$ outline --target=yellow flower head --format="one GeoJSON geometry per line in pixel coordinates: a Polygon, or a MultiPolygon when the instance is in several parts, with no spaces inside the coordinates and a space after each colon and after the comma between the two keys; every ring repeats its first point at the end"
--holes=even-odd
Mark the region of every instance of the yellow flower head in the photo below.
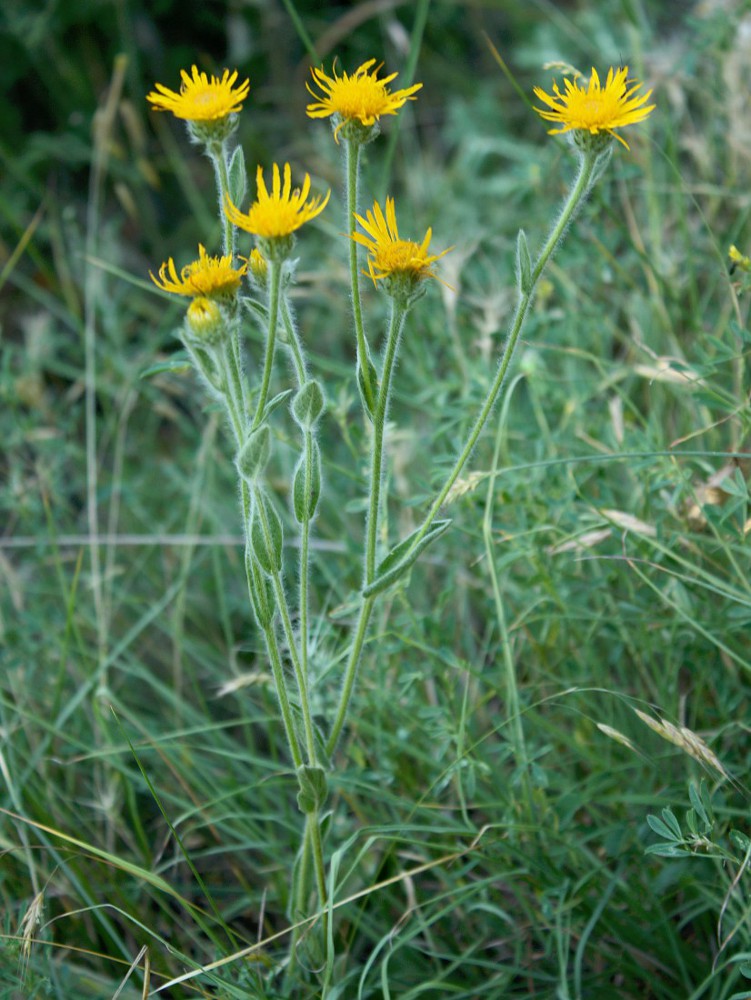
{"type": "Polygon", "coordinates": [[[327,76],[322,69],[312,68],[311,72],[315,83],[322,93],[318,94],[306,83],[308,91],[317,101],[307,106],[307,115],[312,118],[334,117],[336,139],[340,130],[357,122],[367,130],[358,135],[356,130],[350,137],[345,128],[345,136],[365,141],[368,133],[383,115],[393,115],[409,100],[415,100],[414,94],[422,87],[421,83],[393,92],[387,86],[398,74],[394,73],[379,80],[377,75],[382,66],[372,68],[377,60],[371,59],[364,63],[350,76],[344,71],[340,77],[333,68],[331,76],[327,76]]]}
{"type": "Polygon", "coordinates": [[[409,301],[417,290],[419,283],[428,278],[438,278],[430,265],[448,253],[450,248],[432,256],[428,251],[432,230],[428,229],[421,243],[399,238],[393,198],[387,198],[385,215],[379,204],[374,202],[373,210],[367,210],[366,217],[354,216],[366,233],[353,232],[350,238],[367,248],[370,255],[368,261],[368,273],[375,285],[379,280],[384,281],[385,290],[394,297],[409,301]]]}
{"type": "Polygon", "coordinates": [[[242,109],[242,102],[247,98],[249,91],[249,83],[247,79],[237,87],[234,86],[238,76],[237,69],[232,73],[225,69],[221,79],[212,75],[210,80],[206,73],[200,72],[194,64],[190,75],[181,69],[182,82],[179,94],[158,83],[154,85],[157,89],[147,95],[147,99],[157,111],[170,111],[175,117],[196,123],[208,123],[221,121],[242,109]]]}
{"type": "Polygon", "coordinates": [[[269,194],[264,180],[262,167],[258,166],[256,175],[257,187],[257,197],[247,213],[242,213],[227,196],[224,207],[226,216],[234,225],[260,238],[262,242],[261,251],[265,257],[282,259],[291,245],[290,237],[296,230],[322,212],[329,200],[330,193],[307,200],[310,192],[310,176],[306,174],[301,188],[291,189],[291,169],[289,164],[284,164],[284,179],[283,186],[278,164],[274,164],[272,190],[269,194]]]}
{"type": "Polygon", "coordinates": [[[731,262],[730,271],[731,275],[737,269],[747,272],[751,271],[751,258],[741,253],[735,245],[731,245],[728,252],[728,256],[731,262]]]}
{"type": "Polygon", "coordinates": [[[204,297],[213,298],[230,297],[238,291],[242,275],[246,274],[247,262],[239,268],[234,268],[232,256],[214,257],[208,256],[203,246],[199,244],[199,259],[185,266],[178,275],[172,257],[160,266],[158,279],[150,272],[150,276],[157,286],[170,293],[192,297],[204,297]]]}
{"type": "Polygon", "coordinates": [[[576,139],[603,134],[616,138],[628,149],[628,144],[613,130],[643,121],[655,109],[655,104],[644,106],[651,96],[652,90],[637,96],[641,83],[628,80],[628,67],[622,67],[616,70],[610,67],[604,88],[594,67],[586,89],[580,86],[578,82],[564,79],[565,93],[561,93],[557,85],[553,84],[554,96],[550,96],[538,87],[534,87],[535,96],[551,110],[535,108],[544,119],[560,124],[561,128],[549,130],[551,135],[573,131],[576,139]]]}

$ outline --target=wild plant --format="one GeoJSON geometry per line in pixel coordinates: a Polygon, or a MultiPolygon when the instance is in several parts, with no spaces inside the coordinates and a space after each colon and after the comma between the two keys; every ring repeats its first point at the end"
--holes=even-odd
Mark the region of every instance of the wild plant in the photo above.
{"type": "MultiPolygon", "coordinates": [[[[539,280],[618,143],[629,149],[618,130],[645,120],[654,107],[626,68],[610,69],[603,85],[594,68],[588,80],[568,79],[550,95],[536,87],[540,115],[571,138],[577,165],[576,175],[537,255],[532,257],[524,231],[519,231],[516,244],[516,307],[496,369],[453,464],[410,534],[397,539],[390,523],[386,481],[387,427],[402,335],[413,309],[440,275],[440,260],[450,249],[432,250],[432,228],[419,239],[404,238],[399,229],[395,198],[361,209],[359,162],[363,147],[377,140],[383,120],[416,99],[422,84],[391,90],[396,73],[381,77],[374,58],[350,73],[313,68],[307,112],[312,119],[330,118],[334,143],[343,160],[346,211],[342,249],[349,266],[355,364],[353,373],[369,448],[369,482],[363,531],[361,581],[351,633],[332,661],[343,664],[334,712],[322,722],[313,718],[310,659],[315,610],[311,595],[312,540],[321,494],[327,489],[326,459],[317,431],[326,407],[326,387],[311,367],[292,303],[298,233],[326,210],[330,193],[314,194],[309,174],[295,187],[290,164],[255,167],[255,200],[243,211],[248,181],[243,149],[233,143],[239,115],[251,89],[248,79],[239,83],[237,71],[209,77],[194,66],[177,93],[158,83],[148,98],[153,108],[186,120],[189,138],[201,147],[214,164],[223,246],[218,256],[199,246],[197,257],[179,271],[171,256],[151,278],[164,293],[190,298],[181,333],[183,344],[206,391],[223,410],[235,455],[249,601],[273,679],[302,817],[301,843],[289,891],[288,916],[294,927],[286,972],[293,970],[302,933],[315,922],[332,950],[335,882],[327,869],[327,791],[333,766],[347,766],[337,755],[359,670],[367,666],[365,652],[374,609],[381,598],[406,577],[424,551],[451,527],[442,511],[500,399],[539,280]],[[277,444],[275,420],[286,405],[297,429],[295,469],[284,490],[272,485],[266,472],[277,444]],[[380,358],[374,351],[363,313],[360,284],[363,275],[389,298],[389,319],[380,358]],[[263,355],[249,363],[244,330],[250,323],[263,333],[263,355]],[[287,502],[297,529],[296,547],[285,545],[282,504],[287,502]],[[272,392],[282,373],[292,372],[285,388],[272,392]],[[254,247],[246,247],[245,233],[254,238],[254,247]]],[[[523,758],[521,737],[515,751],[523,758]]]]}

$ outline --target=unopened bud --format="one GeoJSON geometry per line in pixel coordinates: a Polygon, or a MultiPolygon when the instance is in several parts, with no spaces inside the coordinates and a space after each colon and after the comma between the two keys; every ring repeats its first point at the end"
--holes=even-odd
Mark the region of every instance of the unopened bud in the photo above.
{"type": "Polygon", "coordinates": [[[248,271],[251,276],[254,283],[259,289],[265,290],[268,282],[268,264],[266,259],[258,249],[254,248],[251,252],[248,258],[248,271]]]}
{"type": "Polygon", "coordinates": [[[189,335],[194,339],[208,345],[216,344],[221,340],[226,328],[225,320],[217,303],[207,297],[196,297],[189,305],[186,316],[186,324],[189,335]]]}

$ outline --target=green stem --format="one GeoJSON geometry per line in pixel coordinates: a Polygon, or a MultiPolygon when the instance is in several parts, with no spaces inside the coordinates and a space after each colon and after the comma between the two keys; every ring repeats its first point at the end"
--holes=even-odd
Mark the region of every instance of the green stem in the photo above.
{"type": "Polygon", "coordinates": [[[244,395],[242,391],[236,357],[233,345],[229,339],[222,344],[221,351],[221,359],[226,390],[224,394],[224,401],[238,448],[243,445],[246,435],[246,423],[247,417],[244,405],[244,395]]]}
{"type": "MultiPolygon", "coordinates": [[[[310,715],[307,683],[308,673],[309,550],[311,519],[306,515],[301,525],[301,536],[299,582],[301,704],[302,702],[308,743],[309,763],[314,766],[317,758],[310,715]]],[[[321,908],[325,907],[327,899],[326,874],[320,827],[320,815],[317,811],[306,815],[305,837],[302,848],[301,871],[306,873],[308,850],[312,853],[321,908]]],[[[282,320],[293,361],[299,388],[307,381],[306,366],[302,347],[286,296],[282,294],[281,301],[282,320]]],[[[306,498],[310,495],[312,467],[313,433],[307,429],[304,433],[305,463],[305,479],[304,494],[306,498]]],[[[298,887],[297,905],[304,908],[304,900],[300,896],[298,887]]],[[[324,912],[324,929],[328,917],[324,912]]],[[[307,882],[307,874],[303,876],[307,882]]]]}
{"type": "MultiPolygon", "coordinates": [[[[272,625],[263,630],[289,748],[296,769],[303,765],[303,758],[294,724],[277,638],[272,625]]],[[[227,378],[227,369],[233,365],[233,353],[230,346],[225,344],[220,356],[224,367],[225,383],[228,387],[224,397],[227,410],[237,444],[241,446],[245,439],[244,413],[238,412],[240,404],[231,390],[231,379],[227,378]]],[[[252,589],[256,585],[252,578],[251,559],[248,534],[251,504],[248,483],[240,476],[241,498],[246,545],[246,572],[248,588],[252,589]]],[[[291,641],[291,624],[287,613],[281,581],[274,579],[275,592],[282,616],[289,630],[286,636],[292,651],[294,647],[291,641]]],[[[263,528],[266,535],[268,544],[269,529],[262,505],[259,505],[263,528]]],[[[307,698],[302,703],[307,706],[307,698]]]]}
{"type": "Polygon", "coordinates": [[[532,815],[533,801],[521,713],[515,664],[511,649],[510,642],[501,590],[493,554],[492,533],[492,522],[496,481],[505,421],[501,419],[498,423],[493,459],[488,484],[483,523],[483,535],[495,606],[501,638],[506,687],[506,709],[511,728],[515,759],[521,773],[521,781],[530,814],[532,815]]]}
{"type": "Polygon", "coordinates": [[[307,751],[308,763],[312,766],[317,766],[317,756],[308,693],[307,678],[303,672],[300,658],[298,654],[294,635],[280,573],[274,573],[272,580],[277,604],[282,620],[283,630],[288,646],[299,691],[307,751]]]}
{"type": "MultiPolygon", "coordinates": [[[[309,704],[307,678],[303,672],[296,644],[280,571],[274,571],[271,576],[277,607],[281,617],[283,630],[288,646],[298,687],[302,712],[308,759],[310,766],[317,766],[317,760],[313,728],[309,704]]],[[[271,550],[273,546],[271,531],[263,503],[257,502],[256,507],[267,548],[271,550]]]]}
{"type": "MultiPolygon", "coordinates": [[[[324,933],[324,939],[328,921],[328,912],[326,908],[327,890],[325,879],[325,869],[320,832],[320,818],[319,811],[307,814],[296,880],[292,890],[294,894],[290,911],[291,918],[294,925],[307,914],[307,898],[309,893],[310,875],[310,857],[313,856],[317,888],[321,905],[324,933]]],[[[306,927],[295,926],[292,933],[286,977],[287,983],[292,984],[296,961],[296,952],[301,937],[306,927]]]]}
{"type": "Polygon", "coordinates": [[[280,308],[281,308],[282,322],[287,338],[288,344],[292,358],[299,388],[307,381],[306,366],[302,348],[286,295],[282,293],[280,308]]]}
{"type": "MultiPolygon", "coordinates": [[[[521,293],[496,376],[466,443],[445,483],[415,538],[415,544],[421,540],[429,530],[454,483],[460,474],[479,437],[495,404],[507,374],[522,327],[538,281],[549,259],[588,192],[594,178],[598,157],[589,155],[581,158],[577,175],[558,219],[539,255],[530,277],[529,287],[521,293]]],[[[375,598],[363,598],[354,641],[345,670],[345,676],[334,723],[326,747],[328,755],[333,753],[343,728],[375,598]]],[[[373,509],[373,479],[371,479],[371,513],[373,509]]],[[[370,547],[365,562],[370,565],[370,547]]],[[[384,390],[388,389],[384,375],[384,390]]]]}
{"type": "Polygon", "coordinates": [[[335,719],[326,746],[326,751],[329,756],[333,754],[339,739],[345,720],[367,631],[374,603],[375,597],[363,598],[355,636],[346,668],[335,719]]]}
{"type": "Polygon", "coordinates": [[[325,911],[327,900],[326,871],[321,838],[319,809],[307,816],[311,844],[321,909],[324,910],[324,928],[326,927],[327,915],[325,911]]]}
{"type": "MultiPolygon", "coordinates": [[[[223,254],[234,259],[235,245],[235,228],[226,215],[224,209],[225,200],[229,195],[229,180],[227,164],[227,143],[224,142],[210,145],[208,151],[214,165],[219,205],[219,214],[223,227],[223,254]]],[[[239,324],[232,323],[232,352],[228,367],[235,397],[239,401],[244,423],[247,418],[247,393],[245,381],[242,377],[242,355],[239,332],[239,324]]]]}
{"type": "MultiPolygon", "coordinates": [[[[300,640],[300,655],[302,676],[308,681],[308,630],[310,518],[306,516],[301,525],[301,536],[299,582],[300,640]]],[[[299,389],[307,382],[306,366],[303,351],[286,295],[281,295],[281,308],[282,320],[294,365],[299,389]]],[[[307,430],[303,434],[305,454],[305,496],[309,497],[311,486],[313,436],[311,431],[307,430]]],[[[311,757],[311,765],[315,761],[311,757]]]]}
{"type": "Polygon", "coordinates": [[[286,734],[292,759],[296,770],[303,766],[304,760],[295,728],[287,691],[277,638],[272,624],[264,630],[264,636],[271,665],[286,734]]]}
{"type": "MultiPolygon", "coordinates": [[[[301,525],[300,570],[299,589],[300,635],[302,670],[304,676],[308,678],[308,645],[309,563],[310,519],[307,515],[301,525]]],[[[304,494],[306,498],[310,496],[311,486],[313,440],[311,431],[305,431],[304,436],[305,458],[305,490],[304,494]]]]}
{"type": "Polygon", "coordinates": [[[279,309],[281,276],[281,262],[272,259],[268,261],[269,273],[269,306],[268,329],[266,343],[266,349],[262,382],[258,401],[250,430],[254,430],[261,424],[268,394],[273,363],[279,309]]]}
{"type": "MultiPolygon", "coordinates": [[[[365,557],[365,584],[371,583],[375,576],[375,563],[378,534],[383,455],[383,442],[390,395],[391,380],[401,334],[407,310],[393,299],[381,381],[374,414],[371,459],[370,492],[365,557]]],[[[325,748],[330,755],[335,748],[345,721],[373,605],[374,598],[365,598],[362,603],[355,637],[345,671],[344,680],[334,723],[325,748]]]]}
{"type": "Polygon", "coordinates": [[[370,493],[365,560],[365,583],[370,584],[374,578],[379,519],[383,456],[383,442],[390,395],[390,386],[401,333],[407,310],[392,299],[391,315],[384,358],[382,376],[373,417],[373,428],[371,462],[370,493]]]}
{"type": "Polygon", "coordinates": [[[209,155],[214,164],[219,201],[219,216],[223,223],[224,238],[223,249],[224,256],[234,256],[234,242],[235,232],[234,227],[224,212],[225,199],[229,194],[229,181],[227,163],[227,149],[226,142],[212,143],[207,147],[209,155]]]}
{"type": "Polygon", "coordinates": [[[538,257],[530,277],[529,287],[520,296],[496,376],[465,444],[442,488],[414,539],[415,545],[425,536],[474,448],[479,437],[496,402],[507,375],[526,316],[533,297],[536,285],[550,257],[563,236],[567,227],[586,196],[592,183],[598,156],[591,154],[581,156],[577,175],[558,219],[538,257]]]}
{"type": "MultiPolygon", "coordinates": [[[[360,293],[358,261],[358,243],[349,237],[349,255],[352,299],[357,346],[358,365],[361,372],[363,389],[369,411],[373,412],[375,405],[375,392],[371,380],[369,365],[369,353],[364,331],[360,293]]],[[[348,138],[345,142],[346,168],[346,190],[347,208],[346,231],[348,238],[355,227],[354,215],[358,212],[358,177],[360,144],[348,138]]]]}

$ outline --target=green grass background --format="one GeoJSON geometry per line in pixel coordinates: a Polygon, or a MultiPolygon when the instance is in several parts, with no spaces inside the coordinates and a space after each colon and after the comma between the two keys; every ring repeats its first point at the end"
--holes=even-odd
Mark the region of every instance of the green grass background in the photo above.
{"type": "MultiPolygon", "coordinates": [[[[728,275],[727,245],[749,251],[751,19],[745,4],[470,2],[317,4],[313,3],[9,2],[0,13],[0,322],[0,806],[0,997],[137,998],[186,971],[217,962],[216,968],[163,994],[174,998],[305,997],[353,998],[738,998],[750,996],[747,787],[751,600],[748,519],[748,297],[741,274],[728,275]],[[362,203],[394,193],[403,232],[455,247],[440,270],[453,292],[435,283],[408,319],[391,416],[388,480],[394,533],[407,534],[452,461],[486,388],[513,305],[515,236],[522,225],[533,248],[543,241],[575,167],[567,143],[550,137],[529,104],[533,84],[550,85],[549,59],[603,70],[624,62],[653,89],[657,111],[619,149],[547,273],[519,347],[507,399],[476,449],[465,491],[448,509],[454,525],[379,608],[333,774],[326,842],[337,908],[333,961],[310,946],[292,984],[275,972],[286,945],[288,882],[302,828],[267,666],[246,597],[233,462],[220,420],[189,373],[141,374],[176,351],[182,307],[155,294],[146,274],[172,255],[180,265],[220,243],[210,167],[171,117],[149,113],[143,96],[158,81],[176,87],[180,68],[237,68],[252,84],[239,132],[249,166],[287,160],[333,192],[327,213],[301,233],[296,301],[302,335],[330,403],[320,434],[326,474],[314,556],[314,713],[331,718],[359,578],[368,455],[353,376],[340,163],[327,125],[304,117],[311,49],[327,68],[376,58],[405,85],[410,51],[424,90],[365,152],[362,203]],[[698,733],[733,780],[652,732],[632,708],[698,733]],[[711,805],[689,842],[690,786],[711,805]],[[646,822],[669,808],[682,828],[671,840],[646,822]],[[101,586],[92,574],[91,503],[96,502],[101,586]],[[509,671],[517,677],[521,710],[509,714],[509,671]],[[495,63],[486,35],[507,63],[508,75],[495,63]],[[518,767],[521,739],[531,766],[518,767]],[[661,842],[672,857],[645,853],[661,842]]],[[[283,502],[294,460],[293,427],[280,420],[271,482],[283,502]]],[[[365,286],[369,333],[377,350],[386,307],[365,286]]],[[[249,354],[260,365],[258,336],[250,331],[249,354]]]]}

